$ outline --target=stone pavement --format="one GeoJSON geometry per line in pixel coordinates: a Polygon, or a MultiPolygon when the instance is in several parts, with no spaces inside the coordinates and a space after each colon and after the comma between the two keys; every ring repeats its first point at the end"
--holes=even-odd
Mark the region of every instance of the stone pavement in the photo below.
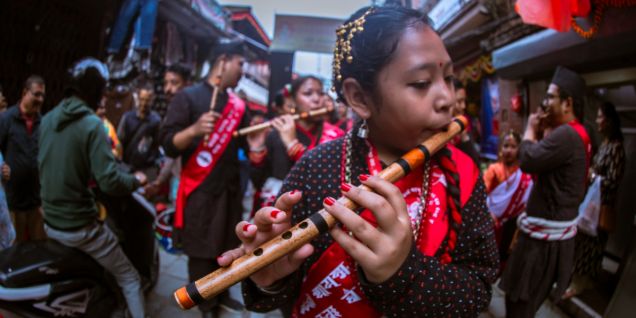
{"type": "MultiPolygon", "coordinates": [[[[147,306],[147,314],[153,318],[196,318],[200,317],[200,312],[195,309],[185,311],[180,309],[174,300],[173,296],[173,292],[187,283],[187,255],[175,255],[167,253],[160,248],[160,272],[158,282],[154,289],[147,296],[146,302],[147,306]]],[[[223,310],[221,313],[221,318],[283,318],[279,311],[266,314],[253,313],[246,311],[242,313],[233,313],[223,310]]],[[[236,285],[230,289],[230,293],[234,299],[243,301],[240,291],[240,286],[236,285]]]]}
{"type": "MultiPolygon", "coordinates": [[[[151,291],[147,297],[147,311],[149,316],[155,318],[175,318],[179,317],[190,318],[200,317],[198,310],[194,309],[187,311],[181,310],[175,302],[172,295],[175,290],[183,286],[187,283],[187,256],[170,254],[160,249],[160,259],[161,265],[159,279],[155,288],[151,291]]],[[[483,318],[505,318],[505,304],[504,293],[495,286],[493,289],[493,297],[488,312],[483,313],[478,317],[483,318]]],[[[231,313],[227,311],[222,311],[221,318],[283,318],[278,310],[267,314],[252,313],[254,312],[231,313]]],[[[547,300],[540,309],[536,316],[538,318],[567,318],[568,316],[547,300]]],[[[231,288],[230,292],[233,298],[242,301],[242,297],[240,291],[240,286],[236,285],[231,288]]]]}

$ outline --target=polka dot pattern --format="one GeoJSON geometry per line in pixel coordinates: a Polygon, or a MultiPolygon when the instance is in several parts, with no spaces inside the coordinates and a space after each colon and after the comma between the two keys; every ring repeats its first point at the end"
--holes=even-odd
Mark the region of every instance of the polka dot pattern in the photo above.
{"type": "MultiPolygon", "coordinates": [[[[418,250],[413,248],[408,258],[395,275],[382,284],[374,284],[367,282],[361,269],[357,271],[364,294],[378,310],[388,317],[475,317],[489,305],[491,294],[490,285],[494,282],[499,264],[499,259],[494,237],[493,224],[486,207],[485,187],[480,176],[469,200],[461,209],[462,225],[458,231],[455,249],[451,253],[452,263],[443,265],[439,260],[449,242],[447,237],[434,257],[425,256],[418,250]]],[[[342,150],[342,138],[321,145],[307,153],[293,168],[285,181],[282,191],[301,190],[304,198],[293,208],[293,223],[301,221],[322,208],[322,201],[326,196],[339,197],[340,193],[342,150]]],[[[322,234],[312,242],[315,249],[314,254],[308,258],[296,273],[286,278],[281,291],[275,295],[264,294],[248,279],[243,284],[243,292],[247,308],[254,311],[263,312],[282,307],[289,309],[293,306],[299,293],[303,278],[308,269],[333,242],[329,234],[322,234]]],[[[357,180],[358,175],[368,173],[365,160],[366,148],[363,143],[354,138],[352,159],[352,180],[357,180]]]]}

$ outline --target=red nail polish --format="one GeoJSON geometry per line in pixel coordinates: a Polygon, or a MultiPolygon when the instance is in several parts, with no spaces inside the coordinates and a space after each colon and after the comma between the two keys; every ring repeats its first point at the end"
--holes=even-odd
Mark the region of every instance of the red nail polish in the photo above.
{"type": "Polygon", "coordinates": [[[351,186],[350,185],[346,183],[342,183],[341,186],[341,190],[344,192],[348,192],[351,188],[351,186]]]}
{"type": "Polygon", "coordinates": [[[335,202],[334,198],[328,197],[324,199],[324,203],[329,206],[332,206],[335,202]]]}
{"type": "Polygon", "coordinates": [[[243,227],[243,231],[246,232],[247,232],[250,226],[250,224],[245,224],[243,227]]]}
{"type": "Polygon", "coordinates": [[[362,181],[367,181],[370,176],[366,174],[363,174],[359,176],[359,179],[362,181]]]}
{"type": "Polygon", "coordinates": [[[296,190],[293,190],[288,194],[293,195],[296,193],[296,190]]]}
{"type": "Polygon", "coordinates": [[[276,210],[272,210],[274,211],[271,211],[271,216],[272,218],[276,218],[277,216],[281,211],[276,210]]]}

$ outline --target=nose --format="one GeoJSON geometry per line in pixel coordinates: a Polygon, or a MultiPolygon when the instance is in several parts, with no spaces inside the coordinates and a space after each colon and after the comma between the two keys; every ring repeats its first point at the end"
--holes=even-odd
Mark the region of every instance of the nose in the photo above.
{"type": "Polygon", "coordinates": [[[454,89],[451,83],[447,83],[446,81],[442,80],[438,87],[437,91],[437,95],[433,105],[435,110],[439,112],[446,112],[452,109],[456,102],[455,94],[454,89]]]}

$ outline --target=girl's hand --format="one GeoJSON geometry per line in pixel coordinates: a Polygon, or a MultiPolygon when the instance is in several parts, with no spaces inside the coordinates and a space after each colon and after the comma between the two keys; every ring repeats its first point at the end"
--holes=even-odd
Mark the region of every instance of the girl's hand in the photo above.
{"type": "Polygon", "coordinates": [[[332,236],[343,248],[361,267],[369,281],[373,283],[382,283],[394,275],[407,258],[413,243],[411,222],[402,193],[396,186],[378,177],[363,175],[359,178],[363,184],[373,189],[377,193],[361,190],[346,183],[341,186],[344,196],[354,201],[362,207],[369,209],[375,215],[379,227],[374,227],[354,212],[331,198],[325,199],[324,203],[325,209],[340,221],[354,235],[351,236],[338,227],[334,227],[330,232],[332,236]]]}
{"type": "MultiPolygon", "coordinates": [[[[248,253],[250,253],[259,246],[287,230],[291,227],[291,212],[294,205],[301,200],[302,194],[297,191],[292,191],[282,195],[276,202],[275,207],[269,207],[261,208],[256,214],[252,223],[244,221],[239,223],[234,230],[243,244],[239,248],[225,252],[216,259],[220,266],[228,266],[236,259],[248,253]]],[[[313,252],[313,246],[309,244],[305,244],[297,250],[292,252],[275,262],[253,274],[250,278],[255,284],[261,287],[267,287],[297,270],[306,258],[310,256],[313,252]]]]}
{"type": "Polygon", "coordinates": [[[292,115],[286,114],[288,115],[283,115],[272,120],[272,125],[277,131],[278,129],[282,141],[285,146],[287,146],[296,139],[296,130],[294,121],[292,115]]]}

